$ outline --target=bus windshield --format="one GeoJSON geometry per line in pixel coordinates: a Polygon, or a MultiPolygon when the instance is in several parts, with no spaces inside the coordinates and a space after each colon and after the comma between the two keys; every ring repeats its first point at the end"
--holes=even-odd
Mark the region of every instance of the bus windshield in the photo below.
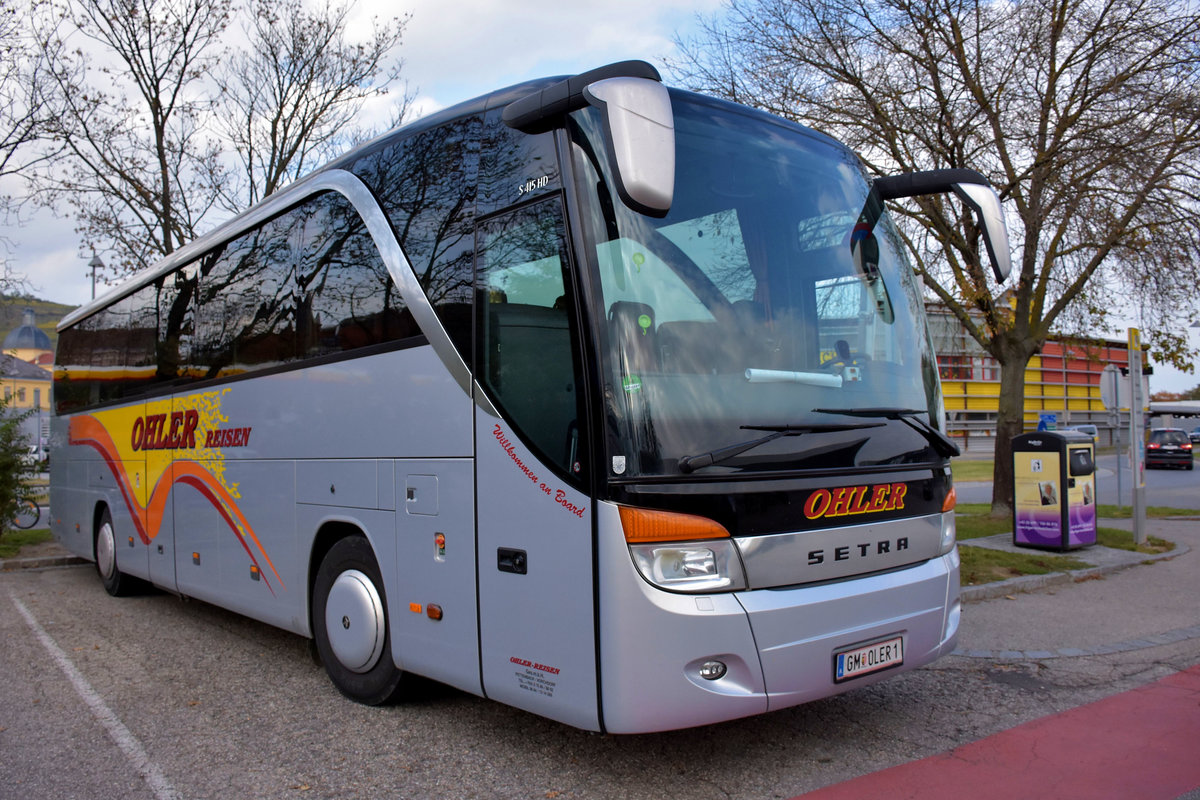
{"type": "Polygon", "coordinates": [[[918,430],[941,422],[938,380],[920,296],[897,233],[880,208],[864,209],[871,188],[856,157],[832,141],[759,114],[673,91],[677,162],[675,201],[666,218],[653,218],[630,210],[617,196],[605,158],[602,121],[592,108],[575,112],[571,131],[575,166],[584,187],[585,278],[602,370],[609,475],[614,479],[691,473],[713,475],[785,470],[831,470],[940,461],[934,440],[918,430]]]}

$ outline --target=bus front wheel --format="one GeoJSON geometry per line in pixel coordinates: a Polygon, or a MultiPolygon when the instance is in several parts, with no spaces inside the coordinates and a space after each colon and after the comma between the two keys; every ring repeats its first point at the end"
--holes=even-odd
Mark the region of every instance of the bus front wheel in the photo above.
{"type": "Polygon", "coordinates": [[[346,697],[367,705],[380,705],[394,700],[399,693],[402,674],[392,661],[385,594],[380,572],[370,545],[364,538],[355,536],[337,541],[324,558],[316,576],[313,592],[312,623],[318,654],[332,682],[346,697]]]}

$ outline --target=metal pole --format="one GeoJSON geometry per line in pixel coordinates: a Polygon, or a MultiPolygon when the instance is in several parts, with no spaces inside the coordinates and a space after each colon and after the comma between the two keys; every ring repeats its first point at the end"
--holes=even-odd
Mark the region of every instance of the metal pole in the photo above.
{"type": "Polygon", "coordinates": [[[98,255],[97,256],[93,250],[93,256],[88,265],[91,269],[91,296],[94,301],[96,294],[96,275],[97,269],[103,269],[104,264],[98,255]]]}
{"type": "MultiPolygon", "coordinates": [[[[1119,413],[1119,399],[1114,401],[1114,410],[1110,419],[1114,422],[1113,430],[1116,437],[1115,448],[1116,455],[1117,499],[1117,507],[1119,511],[1123,506],[1123,484],[1121,476],[1122,468],[1122,450],[1120,446],[1121,432],[1119,413]]],[[[1110,373],[1113,385],[1112,398],[1119,398],[1120,374],[1118,370],[1114,369],[1110,373]]]]}
{"type": "Polygon", "coordinates": [[[1133,520],[1133,535],[1135,546],[1144,544],[1146,540],[1145,523],[1144,436],[1144,402],[1142,382],[1143,365],[1139,330],[1131,327],[1128,332],[1130,392],[1130,418],[1133,520]]]}

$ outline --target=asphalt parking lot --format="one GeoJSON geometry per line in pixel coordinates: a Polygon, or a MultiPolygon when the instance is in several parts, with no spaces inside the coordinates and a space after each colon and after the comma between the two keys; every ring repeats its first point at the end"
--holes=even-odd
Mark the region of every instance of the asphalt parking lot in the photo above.
{"type": "Polygon", "coordinates": [[[348,703],[333,689],[302,639],[210,606],[159,593],[119,600],[106,596],[88,565],[0,572],[0,627],[6,644],[0,657],[0,749],[7,761],[0,797],[266,797],[761,798],[792,797],[953,750],[1032,721],[1151,683],[1200,663],[1200,525],[1185,521],[1159,524],[1158,532],[1189,548],[1175,557],[1087,578],[972,601],[965,607],[959,652],[930,667],[841,696],[764,716],[688,731],[625,737],[591,735],[428,682],[416,682],[412,701],[380,710],[348,703]]]}

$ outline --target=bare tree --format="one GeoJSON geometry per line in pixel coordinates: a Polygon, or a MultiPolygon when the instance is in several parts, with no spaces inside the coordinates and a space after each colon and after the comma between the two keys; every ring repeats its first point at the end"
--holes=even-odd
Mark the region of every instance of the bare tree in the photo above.
{"type": "MultiPolygon", "coordinates": [[[[0,197],[0,214],[19,214],[19,204],[9,192],[16,191],[23,176],[43,162],[55,152],[54,144],[47,138],[47,76],[35,54],[38,48],[26,19],[41,13],[43,3],[33,0],[27,5],[20,5],[12,0],[0,0],[0,179],[7,185],[0,197]]],[[[8,241],[0,242],[0,283],[0,293],[11,294],[28,289],[25,279],[15,273],[6,257],[8,241]]]]}
{"type": "MultiPolygon", "coordinates": [[[[350,6],[325,3],[309,12],[301,0],[288,0],[284,3],[256,0],[245,28],[249,46],[229,59],[220,76],[222,131],[242,164],[245,196],[251,205],[311,168],[315,159],[324,160],[343,148],[364,130],[356,118],[367,98],[383,94],[398,80],[403,61],[388,59],[400,43],[408,17],[374,24],[366,41],[347,42],[346,27],[350,6]]],[[[402,94],[399,112],[402,116],[410,98],[402,94]]]]}
{"type": "Polygon", "coordinates": [[[32,147],[44,137],[46,117],[46,101],[44,73],[32,55],[35,43],[23,24],[22,15],[37,13],[37,2],[24,10],[11,0],[0,0],[0,178],[18,175],[44,156],[32,147]]]}
{"type": "Polygon", "coordinates": [[[230,0],[74,0],[59,7],[55,28],[45,38],[46,56],[55,84],[56,121],[53,131],[65,147],[64,157],[40,175],[45,202],[73,206],[85,246],[114,253],[110,266],[118,275],[150,264],[192,239],[216,203],[226,180],[219,144],[204,132],[211,105],[204,97],[200,84],[215,64],[230,11],[230,0]]]}
{"type": "Polygon", "coordinates": [[[987,174],[1005,199],[1017,249],[1010,289],[989,285],[979,252],[979,233],[966,210],[939,196],[897,206],[916,267],[928,291],[953,313],[979,345],[1002,365],[992,512],[1007,513],[1012,497],[1011,437],[1023,430],[1025,367],[1058,324],[1093,328],[1133,297],[1161,357],[1180,362],[1188,357],[1178,315],[1194,308],[1200,273],[1197,266],[1200,121],[1197,73],[1200,11],[1185,0],[1037,0],[1027,3],[997,3],[975,0],[730,0],[723,15],[706,21],[701,38],[682,44],[685,56],[678,68],[697,87],[794,119],[829,133],[860,150],[869,169],[878,174],[944,167],[971,167],[987,174]]]}
{"type": "Polygon", "coordinates": [[[216,217],[263,198],[363,132],[353,121],[365,99],[386,91],[397,80],[402,62],[390,61],[408,18],[375,25],[362,43],[346,41],[349,6],[323,5],[310,12],[301,0],[291,0],[280,6],[261,0],[249,11],[245,46],[229,51],[229,23],[238,17],[231,0],[43,0],[54,4],[53,23],[41,32],[42,65],[49,78],[54,106],[52,133],[63,151],[36,172],[39,197],[47,206],[72,208],[86,248],[110,253],[108,275],[119,277],[148,265],[196,237],[216,217]],[[231,164],[241,161],[241,175],[231,164]]]}

